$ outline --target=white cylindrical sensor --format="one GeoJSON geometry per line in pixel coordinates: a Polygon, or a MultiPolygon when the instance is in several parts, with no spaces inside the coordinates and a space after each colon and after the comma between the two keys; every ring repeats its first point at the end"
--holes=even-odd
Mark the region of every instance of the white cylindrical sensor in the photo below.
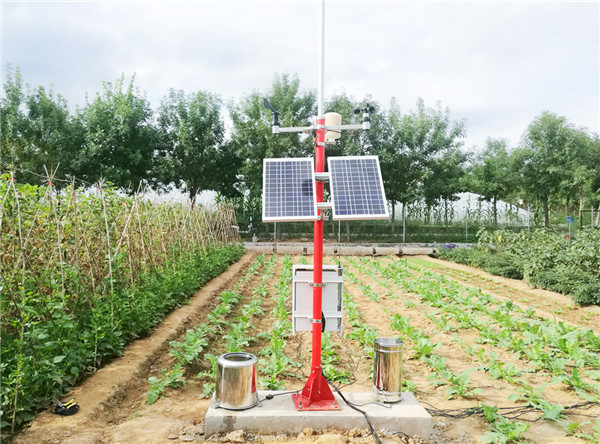
{"type": "MultiPolygon", "coordinates": [[[[341,114],[333,112],[325,113],[325,126],[341,126],[341,118],[342,118],[341,114]]],[[[330,143],[334,142],[341,137],[341,130],[327,130],[325,134],[325,142],[330,143]]]]}

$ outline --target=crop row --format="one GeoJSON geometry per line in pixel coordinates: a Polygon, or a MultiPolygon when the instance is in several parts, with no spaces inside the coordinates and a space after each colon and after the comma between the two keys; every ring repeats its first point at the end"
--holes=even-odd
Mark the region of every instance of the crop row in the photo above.
{"type": "MultiPolygon", "coordinates": [[[[239,293],[239,289],[251,279],[265,263],[265,256],[259,256],[232,290],[223,291],[216,299],[220,302],[207,316],[207,322],[201,324],[194,328],[187,331],[181,341],[171,341],[169,354],[175,359],[173,366],[161,370],[159,376],[153,376],[148,379],[150,389],[147,399],[148,404],[154,403],[159,397],[163,396],[167,387],[176,388],[185,382],[184,373],[187,366],[198,361],[202,356],[208,345],[210,340],[223,333],[223,326],[228,324],[226,317],[243,298],[239,293]]],[[[216,362],[213,356],[206,358],[211,362],[216,362]]]]}
{"type": "MultiPolygon", "coordinates": [[[[552,383],[564,383],[585,400],[597,401],[600,385],[591,381],[599,379],[598,338],[592,331],[536,317],[531,309],[524,311],[510,302],[499,303],[490,296],[461,285],[405,261],[395,261],[385,266],[369,259],[345,259],[351,266],[365,271],[378,284],[386,289],[385,294],[389,299],[394,299],[393,288],[406,292],[405,304],[411,308],[423,303],[435,308],[438,314],[426,314],[428,318],[444,331],[477,329],[481,333],[479,341],[491,343],[496,338],[493,345],[506,348],[516,353],[515,359],[526,358],[535,364],[533,371],[544,369],[554,376],[552,383]],[[588,380],[582,378],[582,369],[587,367],[593,368],[585,371],[588,380]]],[[[486,366],[468,369],[456,374],[446,368],[446,360],[434,352],[440,344],[431,342],[430,336],[412,326],[407,318],[390,312],[392,328],[400,332],[410,342],[414,357],[426,363],[433,371],[429,378],[433,384],[448,385],[447,393],[450,398],[457,396],[470,397],[480,393],[481,389],[469,387],[469,374],[478,370],[486,370],[492,379],[502,378],[517,386],[517,392],[509,398],[515,401],[520,400],[541,411],[544,419],[558,420],[564,417],[565,406],[553,404],[543,399],[541,395],[542,388],[535,388],[518,378],[522,373],[511,363],[501,362],[493,351],[488,351],[485,357],[486,349],[470,346],[453,333],[455,343],[469,355],[475,355],[486,366]]],[[[362,289],[364,295],[375,302],[382,298],[367,285],[358,279],[347,269],[345,273],[348,280],[362,289]]],[[[487,410],[486,418],[502,422],[499,417],[487,410]]],[[[515,430],[522,426],[511,424],[511,428],[515,430]]],[[[573,429],[575,422],[564,426],[573,429]]]]}
{"type": "MultiPolygon", "coordinates": [[[[592,380],[598,380],[600,367],[600,339],[591,330],[578,328],[565,323],[537,317],[532,309],[524,310],[510,301],[498,302],[492,296],[462,285],[431,272],[422,272],[418,281],[404,277],[398,277],[393,273],[400,268],[400,275],[406,275],[407,269],[402,261],[396,261],[382,272],[392,278],[397,285],[405,291],[417,292],[428,304],[447,314],[451,314],[454,321],[463,329],[475,328],[480,334],[479,342],[507,349],[514,353],[517,360],[525,357],[534,364],[534,372],[543,369],[556,376],[555,382],[564,382],[586,400],[597,399],[600,388],[599,384],[582,381],[580,372],[586,365],[594,370],[586,370],[586,375],[592,380]]],[[[376,263],[371,263],[374,268],[381,267],[376,263]]]]}

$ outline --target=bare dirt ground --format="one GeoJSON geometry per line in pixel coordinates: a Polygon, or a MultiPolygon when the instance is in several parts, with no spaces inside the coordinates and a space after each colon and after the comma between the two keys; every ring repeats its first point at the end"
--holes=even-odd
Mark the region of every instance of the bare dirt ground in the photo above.
{"type": "MultiPolygon", "coordinates": [[[[60,417],[47,412],[41,412],[28,429],[15,438],[14,443],[63,443],[76,444],[127,443],[160,443],[205,441],[203,419],[210,401],[201,397],[205,381],[188,374],[186,386],[178,389],[168,389],[165,397],[147,406],[148,377],[155,376],[173,360],[168,353],[168,342],[180,338],[188,328],[206,321],[206,315],[216,306],[216,296],[224,290],[233,288],[257,256],[247,253],[239,262],[233,265],[223,274],[210,282],[185,305],[168,316],[150,337],[135,342],[126,349],[123,356],[101,369],[63,399],[75,397],[81,406],[80,413],[70,417],[60,417]]],[[[507,298],[526,308],[532,307],[537,314],[595,330],[597,335],[600,318],[600,307],[578,308],[568,297],[545,291],[530,288],[522,282],[495,277],[476,269],[422,256],[407,259],[420,266],[491,294],[498,299],[507,298]]],[[[343,268],[383,296],[378,304],[366,297],[357,285],[345,282],[345,289],[358,304],[364,322],[377,329],[379,336],[398,336],[390,327],[389,313],[399,313],[410,318],[413,325],[431,335],[431,341],[442,344],[438,353],[447,360],[449,368],[455,373],[479,365],[474,359],[461,351],[452,335],[436,329],[424,310],[412,308],[401,302],[413,297],[375,279],[369,272],[340,258],[343,268]]],[[[404,378],[416,384],[415,396],[428,409],[430,405],[440,409],[463,409],[484,403],[502,406],[512,404],[506,400],[515,387],[503,380],[492,380],[481,370],[471,374],[472,385],[485,389],[483,394],[472,398],[448,400],[443,387],[435,387],[426,379],[430,371],[424,363],[406,351],[403,364],[404,378]]],[[[240,432],[208,439],[219,442],[245,442],[368,443],[373,442],[366,430],[347,433],[308,430],[300,436],[255,436],[240,432]]],[[[462,419],[434,418],[434,432],[428,442],[441,444],[480,442],[480,438],[488,429],[486,422],[480,416],[475,415],[462,419]]],[[[338,346],[339,368],[350,373],[352,383],[343,391],[371,391],[371,359],[364,359],[364,352],[352,341],[332,334],[331,339],[338,346]]],[[[300,333],[287,340],[286,355],[302,365],[284,380],[286,390],[302,389],[310,370],[310,333],[300,333]]],[[[532,423],[526,437],[537,443],[567,443],[584,441],[567,436],[561,426],[548,421],[532,423]]],[[[572,405],[582,401],[565,388],[549,384],[543,395],[557,403],[572,405]]],[[[274,321],[270,313],[274,303],[265,298],[265,316],[252,320],[258,331],[270,331],[274,321]]],[[[549,377],[532,373],[523,373],[532,386],[550,382],[549,377]]],[[[383,442],[424,442],[417,438],[387,435],[382,437],[383,442]]],[[[260,277],[256,276],[239,288],[246,300],[260,277]]],[[[457,337],[465,343],[474,345],[475,332],[458,330],[457,337]]],[[[268,292],[275,293],[274,285],[283,264],[279,257],[268,292]]],[[[495,350],[504,361],[521,365],[509,351],[495,350]]],[[[257,354],[266,344],[258,339],[246,351],[257,354]]],[[[218,340],[210,345],[210,351],[216,355],[223,352],[218,340]]],[[[396,257],[382,257],[377,260],[389,264],[400,259],[396,257]]],[[[584,413],[598,417],[600,409],[597,405],[584,413]]],[[[293,256],[293,263],[298,263],[302,258],[293,256]]],[[[336,262],[338,258],[325,258],[330,263],[336,262]]],[[[312,262],[312,256],[303,258],[312,262]]],[[[572,419],[583,421],[590,418],[572,419]]]]}

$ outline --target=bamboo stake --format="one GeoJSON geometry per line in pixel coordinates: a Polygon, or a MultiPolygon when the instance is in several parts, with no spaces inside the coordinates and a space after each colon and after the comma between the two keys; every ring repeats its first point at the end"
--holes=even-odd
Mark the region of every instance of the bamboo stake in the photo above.
{"type": "Polygon", "coordinates": [[[110,237],[108,221],[104,193],[102,188],[103,180],[101,180],[98,185],[101,197],[105,224],[107,244],[107,252],[109,271],[110,293],[111,317],[111,327],[114,327],[114,305],[113,301],[114,295],[114,288],[112,268],[112,259],[110,255],[110,237]]]}
{"type": "Polygon", "coordinates": [[[61,277],[61,285],[62,295],[64,298],[65,292],[66,294],[65,288],[64,265],[64,257],[62,251],[62,234],[60,228],[60,222],[58,217],[58,213],[54,201],[53,182],[56,171],[58,167],[50,175],[45,165],[44,168],[48,180],[47,185],[46,196],[50,195],[49,200],[51,209],[53,213],[56,225],[57,242],[59,257],[59,261],[61,277]]]}
{"type": "Polygon", "coordinates": [[[131,219],[136,203],[137,199],[137,195],[134,195],[133,202],[126,221],[125,225],[123,229],[115,250],[115,254],[110,257],[113,259],[116,257],[125,235],[125,232],[128,231],[129,223],[131,219]]]}
{"type": "Polygon", "coordinates": [[[22,257],[22,280],[21,284],[24,288],[25,284],[25,278],[26,262],[24,249],[23,242],[22,230],[21,211],[19,199],[17,191],[15,185],[14,180],[15,176],[14,170],[12,175],[13,181],[11,181],[11,184],[15,201],[17,208],[17,218],[19,238],[20,252],[20,260],[22,257]]]}
{"type": "MultiPolygon", "coordinates": [[[[13,433],[16,419],[16,415],[19,389],[20,385],[20,381],[22,377],[21,373],[22,361],[22,348],[25,322],[21,322],[20,340],[21,346],[20,353],[21,359],[18,360],[17,371],[17,379],[15,387],[15,394],[13,398],[13,408],[11,426],[11,433],[13,433]]],[[[17,208],[17,214],[19,237],[19,242],[22,250],[23,243],[21,225],[21,216],[20,203],[14,182],[14,178],[16,177],[14,170],[11,175],[13,179],[11,183],[17,208]]],[[[24,288],[25,274],[25,270],[26,264],[24,255],[22,255],[23,262],[22,275],[22,285],[24,288]]]]}
{"type": "Polygon", "coordinates": [[[75,182],[73,177],[71,184],[71,195],[69,203],[72,203],[73,213],[73,222],[75,241],[75,265],[77,272],[77,283],[79,287],[81,280],[80,252],[80,241],[79,236],[78,217],[77,194],[75,190],[75,182]]]}
{"type": "Polygon", "coordinates": [[[164,230],[162,222],[162,217],[164,213],[164,203],[161,203],[160,208],[159,206],[160,210],[158,213],[158,220],[160,237],[160,241],[163,253],[163,260],[162,262],[166,261],[168,255],[164,240],[164,230]]]}
{"type": "Polygon", "coordinates": [[[136,210],[136,213],[138,225],[139,232],[142,246],[142,249],[144,261],[143,260],[144,265],[144,269],[147,270],[148,269],[147,256],[146,248],[143,235],[140,217],[139,210],[139,204],[137,201],[135,206],[136,210]]]}

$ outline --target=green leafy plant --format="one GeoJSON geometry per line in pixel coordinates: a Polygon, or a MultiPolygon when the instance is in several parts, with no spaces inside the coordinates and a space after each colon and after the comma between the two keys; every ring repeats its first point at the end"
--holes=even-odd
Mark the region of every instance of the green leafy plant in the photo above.
{"type": "Polygon", "coordinates": [[[519,443],[525,443],[530,442],[520,436],[529,429],[529,424],[521,422],[511,422],[498,413],[498,408],[495,406],[490,406],[483,404],[484,415],[492,430],[485,434],[480,440],[484,443],[496,444],[519,443]]]}
{"type": "Polygon", "coordinates": [[[185,379],[183,377],[183,369],[181,364],[177,363],[169,370],[166,369],[162,370],[160,378],[158,377],[150,377],[148,380],[151,388],[147,398],[147,404],[152,404],[157,401],[160,397],[164,396],[164,392],[167,387],[176,388],[185,383],[185,379]]]}

